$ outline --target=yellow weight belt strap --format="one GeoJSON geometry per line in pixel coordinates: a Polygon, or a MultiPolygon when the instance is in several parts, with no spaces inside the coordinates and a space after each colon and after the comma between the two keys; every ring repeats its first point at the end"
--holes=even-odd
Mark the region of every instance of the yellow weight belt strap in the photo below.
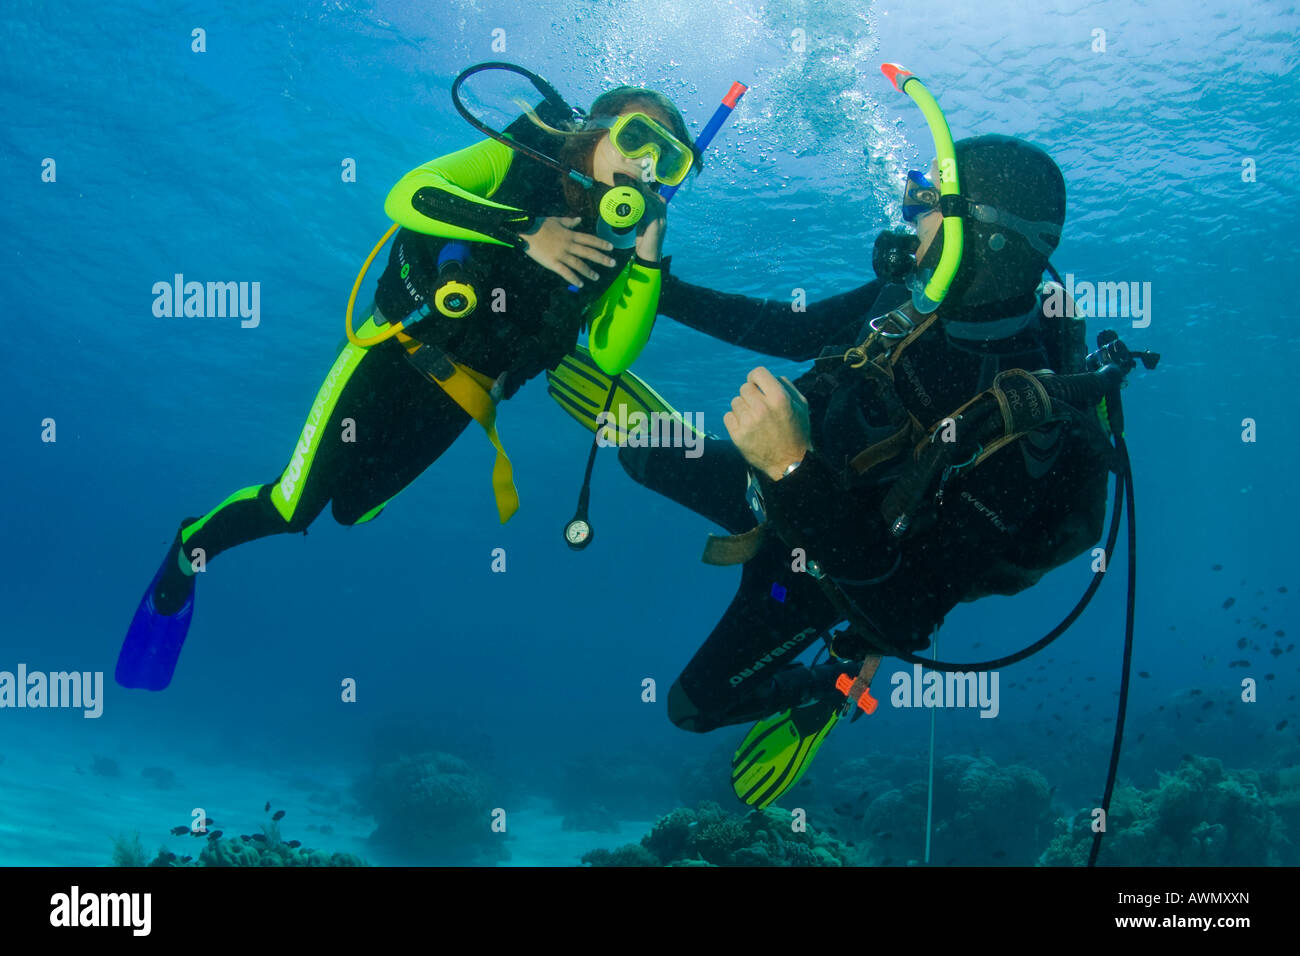
{"type": "Polygon", "coordinates": [[[519,496],[514,484],[512,466],[501,443],[496,426],[496,401],[490,392],[495,382],[485,375],[455,361],[446,353],[425,344],[399,331],[396,336],[415,366],[450,397],[453,401],[482,427],[496,450],[492,479],[493,491],[501,523],[507,522],[519,508],[519,496]]]}

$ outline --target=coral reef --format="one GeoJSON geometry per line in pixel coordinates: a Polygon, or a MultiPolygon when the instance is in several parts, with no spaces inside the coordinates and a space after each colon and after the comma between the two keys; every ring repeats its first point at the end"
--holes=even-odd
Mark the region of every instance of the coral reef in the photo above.
{"type": "Polygon", "coordinates": [[[715,803],[703,802],[695,809],[678,808],[660,819],[639,844],[631,844],[612,850],[598,849],[583,855],[582,862],[592,866],[661,866],[700,865],[723,866],[846,866],[860,862],[851,848],[811,827],[795,830],[790,813],[774,807],[752,811],[743,817],[724,811],[715,803]]]}
{"type": "Polygon", "coordinates": [[[129,835],[123,834],[113,839],[112,865],[116,867],[142,867],[147,865],[147,856],[138,832],[129,835]]]}
{"type": "Polygon", "coordinates": [[[148,860],[138,833],[129,836],[120,836],[113,841],[113,866],[125,867],[363,867],[369,864],[353,854],[327,852],[304,847],[296,840],[285,843],[281,838],[278,821],[273,820],[261,828],[262,832],[254,836],[225,837],[219,829],[210,831],[196,859],[190,855],[180,856],[162,845],[152,861],[148,860]]]}
{"type": "MultiPolygon", "coordinates": [[[[931,840],[932,864],[948,866],[1032,866],[1051,835],[1055,816],[1046,779],[1038,771],[1016,764],[1001,766],[986,756],[956,755],[943,758],[936,764],[931,840]]],[[[903,864],[924,858],[927,787],[924,777],[879,794],[874,800],[835,806],[846,832],[864,843],[881,865],[903,864]]],[[[864,766],[855,779],[865,783],[872,779],[864,766]]],[[[910,773],[901,763],[895,770],[904,777],[910,773]]]]}
{"type": "MultiPolygon", "coordinates": [[[[1120,866],[1225,866],[1296,865],[1296,846],[1287,835],[1287,821],[1300,817],[1300,775],[1290,771],[1265,772],[1226,770],[1216,758],[1188,755],[1173,774],[1160,774],[1157,787],[1144,791],[1123,783],[1115,788],[1099,863],[1120,866]],[[1269,782],[1277,791],[1269,794],[1263,783],[1269,782]]],[[[1083,809],[1070,820],[1057,820],[1057,833],[1040,861],[1045,865],[1085,865],[1093,836],[1091,810],[1083,809]]]]}
{"type": "Polygon", "coordinates": [[[398,862],[451,865],[490,864],[509,857],[504,834],[492,832],[492,808],[486,783],[463,759],[446,753],[433,751],[412,755],[404,755],[377,768],[374,772],[357,780],[355,789],[362,811],[374,817],[377,827],[370,840],[398,862]]]}

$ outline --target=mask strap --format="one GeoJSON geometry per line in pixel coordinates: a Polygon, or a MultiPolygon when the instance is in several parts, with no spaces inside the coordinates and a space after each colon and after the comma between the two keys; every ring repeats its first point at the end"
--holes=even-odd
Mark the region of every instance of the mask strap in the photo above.
{"type": "Polygon", "coordinates": [[[977,221],[988,224],[1002,225],[1021,235],[1035,251],[1049,258],[1055,250],[1042,240],[1041,236],[1048,236],[1059,240],[1062,228],[1057,224],[1045,221],[1030,221],[1010,213],[985,204],[967,202],[967,208],[977,221]]]}

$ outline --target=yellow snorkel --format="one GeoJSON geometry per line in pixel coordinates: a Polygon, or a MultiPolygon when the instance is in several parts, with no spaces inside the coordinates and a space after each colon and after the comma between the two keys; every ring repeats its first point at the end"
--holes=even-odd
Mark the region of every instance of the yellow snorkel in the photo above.
{"type": "Polygon", "coordinates": [[[921,315],[935,312],[946,296],[961,263],[963,251],[963,224],[958,173],[954,144],[948,124],[937,102],[921,80],[898,64],[886,63],[880,69],[898,90],[910,96],[922,110],[934,141],[940,176],[940,210],[943,215],[943,246],[940,260],[931,274],[921,276],[912,291],[913,306],[921,315]]]}

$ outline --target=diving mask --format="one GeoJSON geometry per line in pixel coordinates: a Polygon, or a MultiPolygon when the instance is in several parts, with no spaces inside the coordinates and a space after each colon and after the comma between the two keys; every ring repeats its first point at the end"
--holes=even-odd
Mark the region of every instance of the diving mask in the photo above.
{"type": "Polygon", "coordinates": [[[677,185],[682,182],[692,166],[694,159],[692,151],[659,123],[644,113],[634,112],[615,117],[587,119],[588,127],[601,127],[609,129],[611,142],[622,155],[630,159],[653,158],[653,166],[645,166],[653,171],[653,179],[665,185],[677,185]]]}
{"type": "Polygon", "coordinates": [[[907,173],[905,180],[902,207],[902,215],[905,222],[912,223],[922,216],[930,212],[939,210],[940,198],[940,189],[922,172],[912,170],[907,173]]]}
{"type": "MultiPolygon", "coordinates": [[[[1061,236],[1061,227],[1055,223],[1043,221],[1031,221],[987,204],[962,200],[966,215],[975,221],[1004,228],[1021,235],[1034,250],[1049,258],[1061,236]]],[[[924,173],[913,170],[907,173],[902,204],[902,216],[907,223],[914,223],[927,213],[940,211],[940,190],[924,173]]]]}

